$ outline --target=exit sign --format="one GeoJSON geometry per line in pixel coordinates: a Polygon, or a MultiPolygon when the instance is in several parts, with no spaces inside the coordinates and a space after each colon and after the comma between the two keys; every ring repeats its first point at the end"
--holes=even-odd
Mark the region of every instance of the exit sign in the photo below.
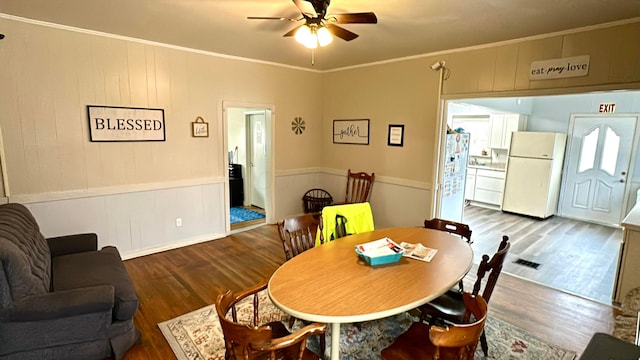
{"type": "Polygon", "coordinates": [[[601,103],[599,106],[599,112],[602,113],[614,113],[616,104],[614,103],[601,103]]]}

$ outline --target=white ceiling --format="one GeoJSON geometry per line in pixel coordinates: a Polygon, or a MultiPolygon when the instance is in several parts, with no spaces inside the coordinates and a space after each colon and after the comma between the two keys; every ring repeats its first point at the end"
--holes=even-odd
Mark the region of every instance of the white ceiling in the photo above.
{"type": "MultiPolygon", "coordinates": [[[[320,70],[326,70],[509,40],[635,18],[640,18],[640,0],[382,0],[332,0],[327,13],[364,12],[372,11],[378,16],[378,24],[348,24],[343,27],[361,36],[349,42],[338,39],[328,46],[315,51],[315,65],[311,66],[311,52],[283,34],[296,26],[293,22],[269,20],[247,20],[246,16],[299,17],[299,13],[292,0],[0,0],[0,13],[48,22],[223,54],[320,70]]],[[[8,38],[12,35],[0,29],[8,38]]]]}

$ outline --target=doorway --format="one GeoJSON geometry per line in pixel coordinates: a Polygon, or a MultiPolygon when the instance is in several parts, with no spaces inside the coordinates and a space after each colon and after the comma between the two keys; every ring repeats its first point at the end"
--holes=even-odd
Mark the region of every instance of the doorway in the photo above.
{"type": "MultiPolygon", "coordinates": [[[[619,227],[611,227],[620,221],[635,203],[635,195],[640,186],[640,157],[637,152],[640,105],[635,99],[640,95],[639,91],[613,91],[579,94],[499,98],[452,99],[445,101],[443,121],[452,121],[453,116],[476,116],[498,111],[528,115],[524,131],[565,133],[571,136],[577,117],[595,118],[612,127],[608,132],[606,126],[598,129],[598,138],[602,137],[599,144],[594,134],[591,138],[593,143],[589,149],[596,154],[608,151],[608,155],[585,156],[583,167],[590,163],[587,159],[593,158],[593,167],[602,167],[610,174],[614,174],[609,181],[625,181],[621,199],[610,201],[619,211],[618,215],[612,215],[613,221],[598,221],[565,215],[562,211],[562,194],[558,203],[557,215],[544,220],[533,219],[513,214],[507,214],[498,209],[467,207],[463,210],[463,221],[469,224],[474,234],[474,252],[492,254],[498,245],[490,241],[499,241],[502,235],[509,234],[513,237],[512,256],[524,256],[526,260],[543,264],[539,269],[524,268],[520,265],[510,263],[504,271],[544,285],[593,299],[596,286],[598,292],[597,301],[608,303],[613,284],[622,233],[619,227]],[[616,103],[616,114],[598,114],[599,103],[616,103]],[[597,276],[598,280],[587,287],[573,287],[579,283],[575,279],[586,277],[592,280],[596,266],[599,272],[597,276]],[[613,126],[608,120],[616,118],[633,123],[619,130],[613,119],[613,126]],[[596,265],[586,260],[591,258],[603,262],[596,265]],[[609,132],[609,145],[603,145],[609,132]],[[615,153],[615,159],[602,162],[599,159],[613,159],[615,153]],[[529,230],[525,231],[525,223],[530,225],[529,230]],[[575,240],[569,240],[569,235],[574,236],[575,240]]],[[[570,147],[581,142],[569,140],[566,150],[563,178],[567,177],[570,147]]],[[[497,158],[486,159],[487,164],[506,161],[508,153],[504,152],[497,158]]],[[[601,180],[604,185],[596,197],[604,198],[603,191],[614,184],[601,180]]],[[[465,186],[468,190],[474,188],[473,179],[467,177],[465,186]]],[[[587,136],[592,131],[595,124],[585,125],[587,136]]],[[[602,199],[598,199],[600,207],[606,208],[602,199]]]]}
{"type": "Polygon", "coordinates": [[[254,106],[243,104],[224,104],[224,123],[226,131],[226,148],[228,156],[224,158],[229,170],[225,175],[227,186],[228,209],[227,214],[227,232],[244,231],[268,223],[270,219],[272,201],[269,189],[273,182],[271,178],[273,173],[272,166],[272,111],[270,107],[264,106],[254,106]]]}

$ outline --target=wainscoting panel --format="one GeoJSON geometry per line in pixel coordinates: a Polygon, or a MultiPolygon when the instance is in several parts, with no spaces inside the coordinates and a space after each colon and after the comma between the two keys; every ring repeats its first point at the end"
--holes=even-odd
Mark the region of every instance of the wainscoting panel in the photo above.
{"type": "Polygon", "coordinates": [[[39,224],[44,237],[48,237],[87,232],[94,232],[98,234],[99,246],[113,245],[118,247],[121,254],[125,259],[149,254],[209,240],[225,237],[224,182],[199,185],[135,192],[40,202],[32,202],[27,204],[39,224]],[[176,227],[177,218],[181,219],[182,226],[176,227]]]}
{"type": "Polygon", "coordinates": [[[291,171],[277,173],[275,179],[275,189],[276,195],[274,199],[274,221],[278,221],[284,218],[301,214],[304,212],[302,198],[307,191],[313,188],[325,188],[322,179],[322,174],[316,170],[302,170],[293,172],[291,171]]]}
{"type": "MultiPolygon", "coordinates": [[[[376,176],[371,191],[370,201],[373,213],[376,228],[397,227],[411,227],[420,226],[428,216],[431,202],[430,184],[380,176],[376,176]]],[[[330,171],[323,173],[322,180],[329,192],[334,196],[335,201],[344,201],[346,181],[346,169],[341,176],[337,171],[330,171]]]]}

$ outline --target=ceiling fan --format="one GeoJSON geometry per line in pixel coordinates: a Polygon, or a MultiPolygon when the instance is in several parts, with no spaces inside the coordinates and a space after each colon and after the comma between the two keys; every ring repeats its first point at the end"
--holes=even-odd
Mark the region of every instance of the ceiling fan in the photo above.
{"type": "Polygon", "coordinates": [[[372,12],[337,14],[326,14],[331,0],[292,0],[301,13],[302,17],[296,18],[274,17],[248,17],[248,19],[269,20],[292,21],[298,22],[304,20],[304,23],[294,28],[283,35],[284,37],[295,36],[296,40],[309,48],[315,48],[319,45],[324,46],[328,45],[332,40],[334,35],[346,41],[354,40],[358,35],[335,24],[369,23],[373,24],[377,23],[377,16],[372,12]]]}

